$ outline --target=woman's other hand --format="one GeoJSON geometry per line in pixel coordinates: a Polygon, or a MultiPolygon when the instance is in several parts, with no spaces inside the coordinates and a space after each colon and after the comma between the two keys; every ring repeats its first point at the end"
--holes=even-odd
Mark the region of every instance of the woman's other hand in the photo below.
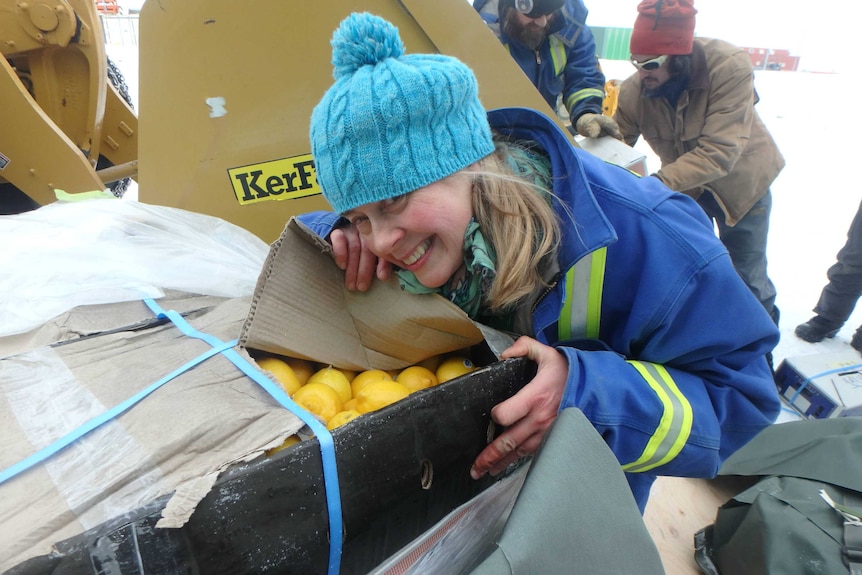
{"type": "Polygon", "coordinates": [[[376,272],[378,279],[385,280],[391,276],[392,267],[389,262],[379,259],[369,250],[361,236],[353,225],[348,225],[343,227],[334,229],[330,234],[330,239],[337,266],[345,272],[345,285],[349,290],[362,291],[368,290],[376,272]]]}
{"type": "Polygon", "coordinates": [[[501,358],[528,357],[538,364],[536,376],[515,395],[494,407],[491,412],[492,420],[507,429],[483,450],[475,460],[471,469],[471,476],[476,480],[488,472],[494,475],[500,473],[511,463],[524,456],[534,453],[540,445],[545,433],[556,418],[568,376],[568,360],[555,349],[523,335],[510,347],[501,354],[501,358]]]}

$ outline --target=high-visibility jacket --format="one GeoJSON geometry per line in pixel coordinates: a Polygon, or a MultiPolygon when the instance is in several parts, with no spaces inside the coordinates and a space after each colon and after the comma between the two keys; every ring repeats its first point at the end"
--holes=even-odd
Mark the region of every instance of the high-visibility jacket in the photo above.
{"type": "Polygon", "coordinates": [[[558,96],[562,95],[562,101],[568,111],[573,122],[581,115],[588,112],[601,114],[604,96],[604,76],[598,64],[598,57],[594,37],[586,22],[588,11],[582,0],[566,0],[553,24],[548,37],[538,50],[532,50],[506,35],[499,26],[497,0],[474,0],[473,7],[495,33],[517,63],[553,109],[555,109],[558,96]]]}
{"type": "MultiPolygon", "coordinates": [[[[549,155],[554,183],[554,203],[564,231],[557,258],[559,269],[552,287],[538,300],[523,303],[533,310],[531,336],[556,348],[568,358],[569,374],[560,408],[578,407],[595,426],[620,461],[641,510],[645,507],[651,485],[657,475],[713,478],[724,460],[777,418],[781,404],[764,355],[778,343],[778,329],[736,273],[728,255],[699,206],[690,197],[670,191],[655,177],[642,178],[576,148],[552,120],[533,110],[505,109],[488,112],[493,129],[518,139],[533,141],[549,155]]],[[[305,223],[325,238],[338,217],[319,213],[302,216],[305,223]]]]}

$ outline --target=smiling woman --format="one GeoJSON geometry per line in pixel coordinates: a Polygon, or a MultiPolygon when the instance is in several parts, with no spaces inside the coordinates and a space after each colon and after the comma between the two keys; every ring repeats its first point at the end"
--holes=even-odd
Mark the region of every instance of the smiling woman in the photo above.
{"type": "Polygon", "coordinates": [[[348,289],[368,290],[374,281],[395,279],[407,293],[437,294],[450,300],[471,318],[521,337],[500,357],[526,357],[538,363],[537,375],[519,393],[494,407],[491,418],[505,430],[474,459],[471,477],[500,473],[513,461],[535,452],[560,409],[579,407],[606,440],[619,461],[642,511],[656,475],[712,477],[722,460],[776,418],[779,402],[764,356],[778,341],[775,326],[737,274],[699,206],[687,196],[670,191],[656,178],[641,178],[575,148],[569,136],[545,115],[523,108],[484,112],[473,72],[457,59],[439,54],[408,54],[393,24],[366,12],[346,17],[331,39],[335,81],[312,112],[310,138],[322,192],[335,212],[313,212],[299,217],[312,231],[329,240],[348,289]]]}

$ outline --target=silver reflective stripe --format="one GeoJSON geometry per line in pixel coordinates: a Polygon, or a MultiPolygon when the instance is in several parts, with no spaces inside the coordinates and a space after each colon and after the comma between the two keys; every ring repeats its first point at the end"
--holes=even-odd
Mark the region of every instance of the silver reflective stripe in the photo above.
{"type": "Polygon", "coordinates": [[[636,369],[657,395],[663,406],[663,414],[657,427],[641,455],[636,461],[622,466],[625,472],[644,472],[664,464],[673,459],[682,449],[690,436],[693,419],[691,405],[679,389],[673,379],[664,367],[649,362],[629,361],[628,363],[636,369]]]}
{"type": "Polygon", "coordinates": [[[567,271],[565,278],[565,288],[566,298],[562,307],[558,324],[558,341],[566,341],[571,339],[590,338],[595,339],[599,337],[601,306],[607,249],[603,247],[584,256],[567,271]]]}

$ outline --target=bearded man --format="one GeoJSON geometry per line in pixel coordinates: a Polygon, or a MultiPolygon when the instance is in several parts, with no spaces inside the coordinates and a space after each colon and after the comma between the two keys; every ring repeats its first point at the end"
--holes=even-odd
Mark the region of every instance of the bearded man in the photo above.
{"type": "Polygon", "coordinates": [[[615,118],[626,143],[633,146],[642,134],[661,162],[661,168],[653,174],[671,189],[695,198],[714,223],[738,273],[778,325],[779,311],[775,304],[776,290],[767,273],[766,246],[772,202],[770,186],[784,166],[784,159],[755,109],[759,99],[755,90],[753,69],[748,51],[721,40],[694,37],[696,11],[691,0],[645,0],[640,3],[630,42],[631,60],[637,71],[622,83],[615,118]]]}
{"type": "Polygon", "coordinates": [[[587,138],[608,135],[619,138],[619,132],[613,119],[602,115],[605,79],[599,65],[594,38],[586,22],[588,11],[581,0],[474,0],[473,7],[494,32],[523,71],[555,111],[565,111],[576,131],[587,138]]]}

